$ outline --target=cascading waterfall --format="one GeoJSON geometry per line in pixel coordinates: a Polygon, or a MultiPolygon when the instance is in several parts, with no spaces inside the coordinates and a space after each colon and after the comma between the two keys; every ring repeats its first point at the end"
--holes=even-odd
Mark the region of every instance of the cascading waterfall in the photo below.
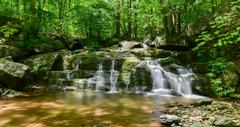
{"type": "Polygon", "coordinates": [[[75,64],[75,70],[79,70],[79,67],[81,63],[81,60],[78,58],[75,64]]]}
{"type": "Polygon", "coordinates": [[[104,88],[105,84],[104,73],[102,65],[100,64],[98,68],[98,70],[94,76],[96,84],[96,90],[101,90],[99,89],[104,88]]]}
{"type": "Polygon", "coordinates": [[[178,65],[174,64],[173,65],[177,70],[177,74],[167,71],[162,67],[156,61],[148,60],[150,61],[146,61],[146,63],[149,68],[151,72],[151,76],[153,81],[153,86],[152,90],[153,92],[157,92],[162,91],[160,92],[167,91],[170,89],[176,91],[181,94],[184,95],[191,95],[192,93],[191,83],[194,77],[194,74],[191,69],[187,69],[178,65]]]}
{"type": "Polygon", "coordinates": [[[68,81],[72,79],[73,78],[72,71],[67,71],[66,76],[66,80],[68,80],[68,81]]]}
{"type": "Polygon", "coordinates": [[[91,84],[95,84],[96,85],[95,90],[100,90],[104,88],[105,86],[105,81],[103,68],[102,64],[99,64],[98,69],[93,78],[89,78],[87,81],[88,86],[87,87],[89,90],[90,88],[90,86],[91,84]]]}
{"type": "Polygon", "coordinates": [[[115,70],[115,61],[113,58],[112,63],[112,64],[110,72],[110,81],[111,87],[110,88],[110,92],[117,92],[116,86],[116,82],[117,82],[119,76],[119,72],[115,70]]]}
{"type": "Polygon", "coordinates": [[[128,91],[129,91],[129,87],[130,81],[131,73],[127,73],[126,75],[125,73],[125,81],[124,81],[126,85],[126,86],[125,90],[128,91]]]}

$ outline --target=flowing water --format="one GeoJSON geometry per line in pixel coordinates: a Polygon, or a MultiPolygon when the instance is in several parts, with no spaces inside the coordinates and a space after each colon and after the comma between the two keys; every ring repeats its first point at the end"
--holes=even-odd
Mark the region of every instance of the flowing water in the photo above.
{"type": "Polygon", "coordinates": [[[103,68],[102,64],[99,64],[98,69],[93,78],[89,78],[87,82],[88,86],[87,85],[87,89],[91,89],[90,86],[90,85],[95,84],[96,86],[95,85],[95,90],[99,90],[104,89],[105,85],[105,81],[103,68]]]}
{"type": "Polygon", "coordinates": [[[17,98],[7,99],[0,99],[0,126],[3,127],[161,127],[160,123],[158,119],[160,112],[165,110],[167,105],[174,105],[178,103],[190,103],[192,100],[181,97],[171,97],[151,96],[147,96],[143,94],[135,94],[119,93],[111,94],[102,92],[92,91],[77,91],[73,92],[69,92],[47,93],[35,95],[28,97],[17,98]]]}
{"type": "MultiPolygon", "coordinates": [[[[193,95],[192,92],[191,83],[194,78],[194,74],[191,70],[175,64],[169,65],[176,70],[174,72],[167,68],[162,66],[157,62],[153,60],[142,61],[151,72],[152,83],[152,91],[148,92],[139,92],[141,94],[136,94],[140,90],[136,89],[136,91],[132,93],[128,93],[130,82],[131,72],[125,74],[125,93],[121,92],[120,88],[117,88],[116,84],[119,77],[119,73],[115,68],[115,61],[113,58],[110,73],[107,77],[103,70],[103,66],[99,64],[98,69],[92,78],[87,79],[88,87],[87,85],[88,90],[68,92],[62,92],[40,93],[29,96],[9,99],[0,99],[0,127],[161,127],[160,123],[158,119],[160,114],[165,111],[168,106],[173,106],[177,104],[190,103],[196,99],[200,99],[199,96],[193,95]],[[110,83],[110,92],[103,92],[108,84],[106,83],[110,83]],[[93,89],[94,86],[95,91],[89,91],[93,89]],[[173,95],[179,95],[177,96],[171,96],[173,95]]],[[[65,80],[69,81],[74,78],[72,72],[73,71],[67,71],[65,80]]],[[[76,70],[79,70],[80,60],[76,64],[76,70]]]]}
{"type": "Polygon", "coordinates": [[[118,79],[119,75],[119,72],[115,70],[115,61],[113,58],[112,62],[112,66],[110,72],[110,77],[109,77],[111,86],[110,89],[111,94],[112,93],[117,92],[116,83],[118,79]]]}
{"type": "Polygon", "coordinates": [[[192,95],[192,91],[191,84],[194,79],[194,74],[191,69],[188,69],[181,66],[175,64],[171,65],[172,67],[176,68],[177,72],[175,73],[168,71],[161,66],[158,62],[150,60],[146,61],[145,61],[151,72],[152,82],[153,80],[153,85],[152,92],[160,93],[161,94],[165,94],[174,91],[182,95],[188,95],[186,96],[192,95]]]}

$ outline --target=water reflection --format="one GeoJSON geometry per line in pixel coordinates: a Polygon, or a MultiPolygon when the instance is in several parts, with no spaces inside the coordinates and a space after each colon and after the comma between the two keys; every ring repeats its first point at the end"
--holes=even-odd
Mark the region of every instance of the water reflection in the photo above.
{"type": "Polygon", "coordinates": [[[87,127],[97,126],[124,127],[157,127],[161,126],[158,120],[158,113],[165,110],[167,105],[173,105],[177,103],[189,103],[191,100],[186,99],[178,97],[173,97],[151,96],[147,96],[143,94],[128,94],[124,93],[110,94],[101,92],[87,91],[80,91],[76,92],[71,92],[49,93],[44,94],[37,96],[24,98],[4,99],[0,99],[0,116],[5,116],[0,118],[0,126],[6,127],[10,126],[27,127],[31,127],[35,126],[40,127],[62,127],[66,126],[73,127],[87,127]]]}

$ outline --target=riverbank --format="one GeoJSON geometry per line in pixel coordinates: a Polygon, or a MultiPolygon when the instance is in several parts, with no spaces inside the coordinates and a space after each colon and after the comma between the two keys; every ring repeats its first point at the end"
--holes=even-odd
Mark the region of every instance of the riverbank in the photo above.
{"type": "Polygon", "coordinates": [[[214,101],[210,104],[202,104],[180,105],[168,108],[165,114],[160,116],[161,121],[162,123],[167,120],[171,122],[165,123],[166,126],[175,127],[240,127],[240,101],[225,102],[221,101],[214,101]],[[169,119],[166,118],[168,117],[169,119]]]}

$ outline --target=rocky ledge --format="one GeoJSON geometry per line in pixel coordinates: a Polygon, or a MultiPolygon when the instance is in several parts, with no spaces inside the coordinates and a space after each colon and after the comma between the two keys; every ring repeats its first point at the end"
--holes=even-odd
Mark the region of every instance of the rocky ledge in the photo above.
{"type": "Polygon", "coordinates": [[[160,120],[162,124],[166,125],[168,127],[240,127],[240,102],[221,102],[215,101],[211,103],[213,104],[205,105],[181,105],[169,108],[166,112],[166,113],[160,116],[160,120]]]}

